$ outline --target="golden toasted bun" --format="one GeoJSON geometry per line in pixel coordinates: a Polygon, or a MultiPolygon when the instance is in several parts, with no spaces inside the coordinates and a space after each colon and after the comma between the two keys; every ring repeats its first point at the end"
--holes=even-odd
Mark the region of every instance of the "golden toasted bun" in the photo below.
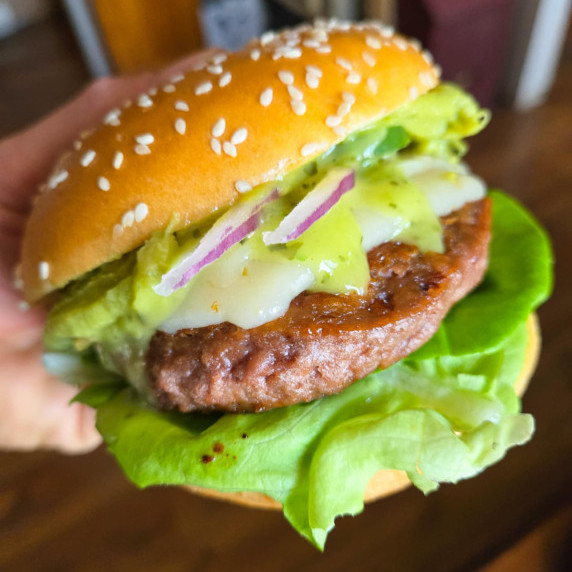
{"type": "MultiPolygon", "coordinates": [[[[404,471],[390,470],[383,470],[376,473],[369,481],[364,494],[364,502],[371,502],[398,492],[408,487],[411,483],[404,471]]],[[[541,342],[540,331],[536,314],[531,314],[527,321],[527,331],[528,337],[524,364],[515,383],[515,390],[518,395],[522,396],[537,365],[541,342]]],[[[272,498],[264,494],[252,492],[244,492],[232,493],[190,486],[184,487],[196,494],[242,505],[256,508],[280,510],[283,506],[272,498]]]]}
{"type": "Polygon", "coordinates": [[[438,84],[438,72],[431,64],[430,55],[420,52],[418,45],[376,24],[324,24],[264,36],[239,53],[214,55],[204,69],[191,71],[144,95],[122,110],[111,111],[100,128],[85,137],[61,162],[39,196],[25,231],[21,271],[26,297],[31,303],[100,265],[140,246],[156,231],[165,228],[177,213],[177,229],[195,223],[236,200],[240,191],[277,178],[343,139],[348,133],[369,124],[438,84]]]}

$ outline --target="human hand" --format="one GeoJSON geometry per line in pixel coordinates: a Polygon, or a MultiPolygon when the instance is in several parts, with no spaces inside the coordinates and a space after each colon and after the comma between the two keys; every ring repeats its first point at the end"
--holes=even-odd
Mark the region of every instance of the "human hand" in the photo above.
{"type": "Polygon", "coordinates": [[[171,76],[192,66],[209,57],[209,51],[194,54],[160,73],[132,77],[97,80],[73,100],[34,126],[0,142],[0,448],[27,450],[39,448],[51,448],[70,453],[89,451],[99,445],[101,438],[96,430],[93,410],[81,404],[67,405],[78,389],[66,385],[47,373],[42,366],[42,340],[46,311],[42,308],[24,309],[21,294],[14,285],[13,273],[18,260],[23,233],[34,195],[39,185],[46,180],[59,157],[72,146],[79,133],[97,126],[108,111],[152,87],[167,82],[171,76]]]}

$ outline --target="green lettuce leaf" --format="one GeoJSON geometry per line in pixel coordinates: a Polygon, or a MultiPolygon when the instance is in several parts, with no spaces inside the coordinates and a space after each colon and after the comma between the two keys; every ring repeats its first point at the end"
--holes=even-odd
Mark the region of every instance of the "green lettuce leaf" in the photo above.
{"type": "Polygon", "coordinates": [[[456,356],[474,354],[498,347],[530,313],[548,298],[552,289],[552,277],[553,257],[549,239],[545,231],[529,212],[516,201],[499,191],[491,191],[489,195],[493,200],[492,221],[492,237],[488,270],[481,285],[467,297],[455,305],[434,337],[410,357],[415,360],[445,355],[456,356]]]}
{"type": "Polygon", "coordinates": [[[439,358],[414,365],[403,362],[364,378],[339,394],[316,401],[257,414],[191,415],[158,412],[145,405],[128,389],[112,395],[109,400],[99,405],[97,426],[128,477],[139,486],[187,484],[227,491],[255,491],[267,494],[283,504],[286,517],[298,531],[321,549],[336,517],[343,514],[355,514],[363,509],[363,493],[368,480],[378,470],[385,468],[405,470],[414,484],[424,492],[434,490],[440,482],[454,482],[474,475],[503,456],[508,448],[527,441],[534,430],[531,416],[518,414],[518,403],[512,385],[522,366],[526,337],[520,329],[501,349],[482,362],[477,355],[449,361],[439,358]]]}

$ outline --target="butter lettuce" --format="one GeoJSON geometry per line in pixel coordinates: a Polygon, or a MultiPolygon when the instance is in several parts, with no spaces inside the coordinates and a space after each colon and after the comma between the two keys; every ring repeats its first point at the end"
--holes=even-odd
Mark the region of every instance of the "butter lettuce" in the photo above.
{"type": "Polygon", "coordinates": [[[425,493],[437,489],[439,482],[453,482],[473,476],[501,458],[509,447],[527,442],[534,429],[532,417],[515,412],[517,402],[512,385],[522,366],[527,336],[520,330],[489,358],[503,364],[505,353],[518,352],[520,360],[511,359],[510,375],[498,376],[488,367],[478,367],[471,358],[466,369],[458,361],[450,371],[446,360],[435,359],[415,364],[400,363],[364,378],[339,394],[316,401],[256,414],[192,415],[158,412],[143,404],[130,388],[119,391],[116,385],[98,386],[99,392],[86,395],[86,401],[98,404],[97,427],[128,477],[138,486],[187,484],[227,491],[259,491],[283,503],[285,516],[297,530],[321,550],[336,517],[345,514],[356,514],[363,509],[363,492],[370,477],[381,468],[405,470],[412,482],[425,493]],[[109,400],[100,399],[104,391],[109,400]]]}
{"type": "Polygon", "coordinates": [[[473,476],[504,456],[508,448],[526,442],[535,430],[532,416],[520,413],[520,401],[513,388],[524,362],[527,340],[526,318],[531,311],[548,296],[551,288],[551,254],[547,237],[534,220],[514,201],[497,192],[492,193],[495,218],[489,271],[483,285],[486,295],[477,290],[466,299],[476,310],[458,313],[455,308],[444,321],[447,344],[432,341],[411,357],[359,381],[337,395],[312,402],[255,414],[224,414],[202,415],[157,412],[141,401],[134,391],[114,382],[85,389],[76,399],[97,408],[97,427],[128,477],[139,486],[187,484],[227,491],[255,491],[265,493],[283,504],[285,516],[295,529],[321,550],[337,516],[359,513],[363,508],[363,492],[370,477],[381,469],[403,469],[414,485],[425,493],[435,490],[441,482],[455,482],[473,476]],[[451,337],[463,319],[472,332],[473,345],[461,337],[463,351],[458,355],[448,349],[458,347],[451,337]],[[505,334],[501,336],[491,316],[503,323],[505,334]],[[520,291],[517,311],[513,308],[516,287],[520,291]],[[524,276],[535,284],[527,288],[522,282],[524,276]]]}
{"type": "Polygon", "coordinates": [[[478,288],[453,308],[434,337],[411,357],[415,359],[423,359],[443,355],[462,355],[473,354],[497,347],[512,333],[531,311],[547,299],[552,291],[553,257],[549,239],[545,231],[529,212],[515,200],[498,191],[492,191],[489,196],[493,199],[492,222],[492,241],[490,247],[489,268],[484,280],[478,288]]]}

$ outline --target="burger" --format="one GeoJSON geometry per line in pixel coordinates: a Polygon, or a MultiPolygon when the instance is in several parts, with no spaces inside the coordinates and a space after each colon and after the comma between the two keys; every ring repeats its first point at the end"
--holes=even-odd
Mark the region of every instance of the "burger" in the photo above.
{"type": "Polygon", "coordinates": [[[111,112],[63,158],[38,197],[26,229],[21,268],[27,300],[51,305],[45,332],[46,368],[81,388],[75,400],[97,408],[97,427],[127,476],[138,486],[177,485],[244,504],[282,509],[293,528],[321,549],[337,515],[360,513],[364,503],[412,484],[425,493],[475,475],[504,456],[508,448],[529,441],[534,429],[532,416],[520,412],[520,396],[534,367],[540,339],[534,312],[551,288],[551,250],[544,230],[520,204],[499,191],[490,191],[462,160],[467,138],[484,128],[490,115],[458,86],[440,82],[440,71],[420,45],[379,24],[329,21],[264,35],[238,53],[217,52],[207,62],[111,112]]]}

